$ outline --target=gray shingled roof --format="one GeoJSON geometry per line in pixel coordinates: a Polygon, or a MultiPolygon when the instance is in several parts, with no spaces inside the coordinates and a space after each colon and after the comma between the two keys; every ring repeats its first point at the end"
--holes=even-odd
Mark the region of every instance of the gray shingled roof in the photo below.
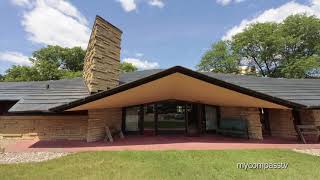
{"type": "Polygon", "coordinates": [[[276,78],[260,77],[240,75],[224,74],[218,74],[207,72],[205,72],[206,75],[227,82],[268,95],[273,96],[278,98],[296,103],[310,107],[320,106],[320,79],[294,79],[276,78]]]}
{"type": "MultiPolygon", "coordinates": [[[[59,80],[47,81],[20,82],[0,82],[0,101],[18,101],[13,107],[9,109],[9,112],[48,112],[50,108],[51,108],[74,101],[75,100],[83,98],[90,95],[86,87],[82,78],[76,78],[72,79],[59,80]],[[47,85],[49,85],[49,89],[47,89],[47,85]]],[[[153,74],[162,71],[157,69],[153,70],[138,71],[133,73],[126,73],[120,75],[120,81],[122,84],[146,77],[153,74]]]]}
{"type": "MultiPolygon", "coordinates": [[[[233,84],[262,93],[282,99],[289,101],[307,106],[320,106],[320,79],[297,79],[275,78],[261,77],[241,75],[230,74],[226,74],[207,72],[202,72],[202,74],[233,84]]],[[[130,73],[122,75],[121,81],[127,83],[162,71],[160,68],[156,70],[152,70],[130,73]]]]}
{"type": "Polygon", "coordinates": [[[146,77],[157,73],[163,71],[163,69],[151,69],[153,70],[148,70],[140,71],[125,73],[120,75],[120,84],[128,83],[136,80],[141,79],[146,77]]]}
{"type": "Polygon", "coordinates": [[[11,100],[15,100],[19,101],[8,111],[11,112],[15,112],[36,111],[45,112],[49,109],[84,97],[89,95],[88,91],[84,83],[82,78],[74,78],[76,79],[71,79],[51,81],[25,82],[0,82],[0,101],[11,100]],[[47,85],[50,87],[47,90],[47,85]]]}
{"type": "MultiPolygon", "coordinates": [[[[8,112],[27,112],[25,111],[33,112],[37,111],[46,112],[51,108],[64,104],[89,96],[89,93],[82,78],[75,78],[75,79],[51,81],[31,82],[0,82],[0,101],[9,100],[15,100],[19,101],[8,112]],[[47,85],[49,85],[49,89],[46,89],[47,85]]],[[[320,80],[308,79],[283,79],[258,77],[250,76],[227,74],[215,74],[217,73],[204,72],[205,75],[252,90],[272,96],[285,100],[311,107],[320,107],[320,80]]],[[[164,70],[158,69],[150,70],[140,71],[122,74],[120,76],[120,84],[128,83],[146,77],[164,70]]]]}

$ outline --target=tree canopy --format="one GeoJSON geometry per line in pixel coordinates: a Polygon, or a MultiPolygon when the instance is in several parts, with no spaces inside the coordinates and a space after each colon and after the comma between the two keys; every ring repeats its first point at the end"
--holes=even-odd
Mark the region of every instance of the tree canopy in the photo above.
{"type": "Polygon", "coordinates": [[[133,72],[138,70],[137,67],[135,67],[132,63],[124,62],[122,64],[121,62],[120,68],[121,72],[133,72]]]}
{"type": "Polygon", "coordinates": [[[238,66],[238,62],[239,63],[237,55],[231,52],[230,46],[230,42],[226,41],[220,41],[212,45],[211,49],[206,52],[202,58],[201,62],[198,65],[198,69],[202,71],[208,71],[226,73],[236,73],[239,71],[238,66]]]}
{"type": "Polygon", "coordinates": [[[256,67],[258,71],[257,75],[272,77],[301,78],[311,77],[315,72],[319,72],[320,66],[320,20],[314,16],[308,16],[303,14],[289,16],[281,23],[259,23],[253,24],[248,27],[242,32],[235,35],[230,42],[220,41],[214,44],[210,50],[204,54],[198,66],[199,70],[209,70],[214,72],[233,73],[237,73],[236,70],[239,64],[243,64],[256,67]],[[216,48],[220,46],[221,47],[225,46],[226,48],[216,48]]]}
{"type": "MultiPolygon", "coordinates": [[[[26,66],[14,65],[7,70],[3,76],[0,76],[0,81],[32,81],[53,80],[64,79],[78,77],[82,77],[83,63],[84,63],[85,51],[79,47],[69,48],[65,48],[58,46],[50,46],[34,51],[30,60],[32,62],[32,66],[26,66]]],[[[138,69],[133,65],[125,62],[121,64],[121,72],[130,72],[135,71],[138,69]]]]}

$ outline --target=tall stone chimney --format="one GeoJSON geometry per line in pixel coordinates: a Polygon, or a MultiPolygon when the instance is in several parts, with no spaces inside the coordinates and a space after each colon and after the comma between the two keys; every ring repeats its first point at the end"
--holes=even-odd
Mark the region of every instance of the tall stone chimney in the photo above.
{"type": "Polygon", "coordinates": [[[107,90],[113,88],[119,84],[120,65],[120,61],[121,39],[122,31],[105,20],[99,16],[96,17],[92,30],[86,53],[84,61],[83,77],[88,88],[91,93],[95,93],[101,91],[107,90]]]}

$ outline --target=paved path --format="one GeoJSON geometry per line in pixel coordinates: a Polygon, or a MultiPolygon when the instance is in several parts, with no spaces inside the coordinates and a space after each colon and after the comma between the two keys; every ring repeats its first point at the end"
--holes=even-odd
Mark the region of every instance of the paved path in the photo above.
{"type": "Polygon", "coordinates": [[[217,136],[186,137],[182,136],[178,136],[128,136],[124,139],[116,139],[114,143],[104,142],[103,141],[99,142],[88,143],[84,141],[43,141],[25,140],[21,140],[7,146],[6,152],[39,152],[43,151],[50,152],[70,152],[93,151],[101,151],[140,150],[215,150],[238,149],[320,149],[320,144],[301,144],[295,140],[271,138],[266,138],[262,141],[237,138],[232,138],[217,136]]]}

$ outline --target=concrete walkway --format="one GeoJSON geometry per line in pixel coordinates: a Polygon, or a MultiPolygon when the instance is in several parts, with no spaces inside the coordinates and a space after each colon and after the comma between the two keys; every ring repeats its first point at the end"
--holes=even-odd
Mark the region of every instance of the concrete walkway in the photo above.
{"type": "Polygon", "coordinates": [[[99,141],[101,142],[88,143],[84,141],[45,141],[21,140],[7,146],[6,148],[6,152],[39,152],[43,151],[50,152],[71,152],[94,151],[110,151],[133,150],[216,150],[239,149],[320,149],[320,144],[301,144],[295,140],[274,138],[269,137],[262,141],[237,138],[232,138],[213,135],[209,135],[198,137],[189,137],[173,135],[174,136],[139,136],[128,136],[123,139],[116,139],[114,143],[99,141]]]}

